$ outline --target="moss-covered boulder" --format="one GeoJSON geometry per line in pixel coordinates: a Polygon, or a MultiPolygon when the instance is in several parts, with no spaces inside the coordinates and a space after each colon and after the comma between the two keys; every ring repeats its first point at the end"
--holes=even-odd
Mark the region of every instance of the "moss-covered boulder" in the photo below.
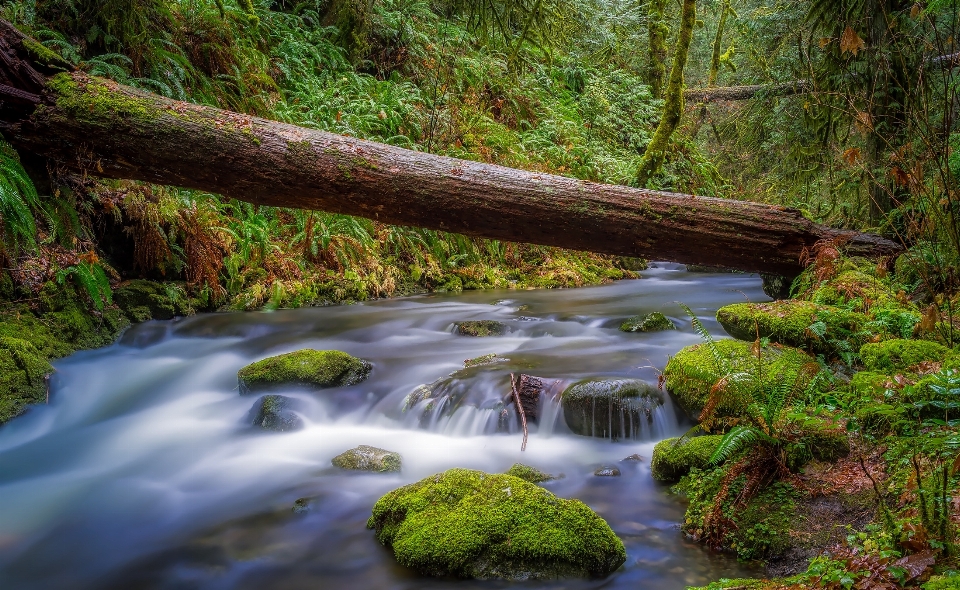
{"type": "Polygon", "coordinates": [[[507,474],[535,484],[557,479],[558,477],[548,474],[536,468],[519,463],[515,463],[510,469],[505,472],[507,474]]]}
{"type": "Polygon", "coordinates": [[[259,399],[254,406],[253,410],[255,414],[253,424],[261,429],[279,432],[293,431],[303,428],[303,420],[293,411],[294,401],[287,397],[279,395],[266,395],[259,399]]]}
{"type": "Polygon", "coordinates": [[[647,314],[634,316],[624,321],[620,326],[620,330],[626,332],[648,332],[668,330],[673,330],[677,327],[665,315],[659,312],[654,312],[647,314]]]}
{"type": "Polygon", "coordinates": [[[427,575],[522,580],[564,577],[605,577],[621,566],[627,558],[624,546],[603,519],[580,501],[563,499],[540,487],[514,476],[463,469],[452,469],[385,494],[375,505],[367,526],[375,530],[378,541],[392,548],[399,563],[427,575]]]}
{"type": "Polygon", "coordinates": [[[723,438],[722,434],[704,436],[675,438],[668,438],[658,443],[654,448],[651,464],[651,474],[655,480],[667,483],[677,482],[693,468],[701,469],[705,466],[723,438]]]}
{"type": "Polygon", "coordinates": [[[173,286],[169,286],[153,281],[137,279],[125,282],[113,291],[113,300],[132,322],[140,322],[152,319],[167,320],[177,316],[187,315],[192,311],[185,293],[173,286]]]}
{"type": "Polygon", "coordinates": [[[402,457],[397,453],[383,449],[366,445],[361,445],[332,458],[332,464],[336,467],[347,470],[379,472],[379,473],[398,472],[402,469],[402,457]]]}
{"type": "Polygon", "coordinates": [[[657,387],[641,380],[625,379],[590,379],[573,384],[564,391],[561,398],[561,403],[566,424],[574,433],[586,436],[617,439],[624,438],[635,438],[641,433],[643,424],[652,424],[653,414],[664,402],[664,397],[657,387]]]}
{"type": "Polygon", "coordinates": [[[503,323],[493,320],[478,320],[474,321],[466,321],[455,323],[455,330],[457,334],[468,336],[479,337],[498,336],[506,333],[506,327],[503,323]]]}
{"type": "Polygon", "coordinates": [[[812,460],[833,462],[850,454],[850,447],[847,431],[841,424],[816,417],[804,416],[793,418],[788,425],[784,427],[785,435],[794,441],[787,444],[784,449],[787,466],[796,471],[812,460]]]}
{"type": "Polygon", "coordinates": [[[816,353],[835,353],[839,341],[852,338],[857,339],[867,319],[863,314],[848,311],[835,307],[794,300],[785,300],[766,303],[744,303],[725,306],[719,309],[716,318],[727,333],[740,340],[753,341],[759,336],[784,345],[807,349],[816,353]]]}
{"type": "Polygon", "coordinates": [[[0,399],[0,423],[21,413],[27,405],[41,403],[46,400],[46,375],[53,372],[53,368],[45,357],[29,341],[9,336],[0,336],[0,399]]]}
{"type": "Polygon", "coordinates": [[[875,343],[864,344],[860,349],[860,357],[867,370],[874,371],[902,371],[926,361],[939,362],[943,361],[951,351],[945,346],[934,342],[923,340],[896,339],[875,343]]]}
{"type": "Polygon", "coordinates": [[[239,387],[241,395],[245,395],[287,387],[327,388],[354,385],[366,379],[372,367],[368,361],[354,357],[341,351],[304,349],[297,351],[267,358],[244,367],[238,373],[239,387]]]}
{"type": "MultiPolygon", "coordinates": [[[[667,388],[676,398],[681,408],[694,420],[698,419],[710,395],[711,389],[724,377],[744,373],[759,375],[762,383],[775,383],[786,376],[796,377],[795,386],[802,387],[821,371],[819,365],[813,357],[798,349],[774,344],[765,347],[761,350],[759,361],[752,349],[754,344],[737,340],[720,340],[712,344],[704,343],[683,348],[671,359],[663,371],[667,388]],[[724,374],[717,362],[717,356],[725,363],[728,373],[724,374]]],[[[751,400],[748,382],[739,384],[734,380],[728,387],[716,409],[716,417],[740,416],[745,406],[751,400]]]]}

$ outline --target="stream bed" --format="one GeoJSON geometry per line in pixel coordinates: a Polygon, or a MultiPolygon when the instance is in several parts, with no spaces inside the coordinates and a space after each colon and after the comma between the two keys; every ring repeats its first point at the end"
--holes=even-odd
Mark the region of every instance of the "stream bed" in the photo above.
{"type": "Polygon", "coordinates": [[[689,305],[715,335],[725,335],[713,318],[716,308],[733,302],[768,300],[756,275],[688,273],[679,265],[661,264],[642,273],[645,278],[599,287],[563,290],[465,292],[377,301],[358,305],[265,312],[209,314],[133,326],[111,347],[82,352],[56,362],[50,403],[0,428],[0,588],[19,589],[361,589],[632,588],[671,589],[752,573],[733,558],[708,551],[679,533],[684,504],[649,476],[649,460],[655,441],[681,433],[689,426],[668,400],[631,439],[613,441],[574,435],[566,428],[558,402],[548,395],[524,452],[520,451],[522,435],[515,421],[503,424],[498,403],[509,390],[509,373],[527,373],[543,379],[551,396],[576,380],[595,377],[643,379],[655,384],[670,355],[699,340],[676,301],[689,305]],[[377,498],[390,490],[455,466],[500,473],[519,461],[564,478],[542,484],[560,497],[581,499],[605,518],[627,547],[628,559],[622,568],[604,580],[564,580],[522,583],[424,578],[400,566],[364,525],[377,498]],[[236,372],[251,361],[303,348],[338,349],[373,362],[371,378],[356,386],[319,392],[287,391],[306,427],[294,432],[263,432],[250,425],[255,397],[238,395],[236,372]],[[347,473],[331,467],[330,458],[362,443],[401,453],[404,467],[400,474],[347,473]],[[653,311],[662,311],[680,329],[653,333],[623,333],[617,329],[623,318],[653,311]],[[406,398],[416,387],[452,375],[442,402],[404,413],[406,398]],[[508,325],[506,335],[478,339],[454,334],[454,321],[496,319],[508,325]],[[464,360],[495,352],[508,361],[463,370],[464,360]],[[617,466],[622,477],[596,477],[595,468],[617,466]],[[644,461],[621,461],[637,453],[644,461]]]}

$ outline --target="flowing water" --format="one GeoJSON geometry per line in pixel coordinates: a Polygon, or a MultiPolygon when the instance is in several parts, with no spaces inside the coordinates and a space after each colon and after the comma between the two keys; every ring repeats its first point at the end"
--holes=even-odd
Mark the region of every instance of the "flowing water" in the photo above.
{"type": "Polygon", "coordinates": [[[676,301],[690,305],[714,334],[724,334],[712,318],[717,307],[733,302],[766,300],[756,275],[692,274],[673,264],[645,271],[643,279],[592,288],[545,291],[489,291],[388,300],[359,305],[252,313],[208,314],[166,322],[149,322],[132,327],[113,347],[79,353],[58,362],[50,403],[0,428],[0,589],[327,589],[502,588],[516,583],[424,578],[401,567],[364,526],[373,504],[386,491],[455,466],[498,472],[519,461],[565,477],[543,485],[560,496],[581,499],[603,516],[626,545],[629,559],[621,569],[605,579],[522,583],[529,588],[676,588],[749,573],[728,556],[714,554],[684,539],[678,528],[685,506],[649,476],[648,462],[654,442],[686,428],[669,402],[626,430],[634,436],[613,442],[569,433],[554,395],[576,380],[597,377],[642,379],[655,383],[670,354],[699,341],[676,301]],[[263,432],[249,425],[255,397],[238,395],[236,371],[254,360],[307,347],[342,350],[373,362],[372,376],[360,385],[316,393],[288,390],[306,427],[295,432],[263,432]],[[502,411],[511,371],[542,377],[548,389],[524,453],[517,421],[502,411]],[[401,452],[404,466],[401,474],[344,473],[331,467],[330,458],[361,443],[401,452]],[[681,329],[654,333],[622,333],[616,328],[625,317],[660,310],[681,329]],[[509,326],[506,335],[479,339],[454,334],[454,321],[495,318],[509,326]],[[507,361],[463,370],[463,360],[495,352],[507,361]],[[622,477],[595,477],[592,472],[600,466],[619,466],[622,477]],[[433,384],[430,401],[411,395],[422,384],[433,384]],[[638,453],[645,461],[621,461],[638,453]],[[303,510],[292,510],[299,497],[303,510]]]}

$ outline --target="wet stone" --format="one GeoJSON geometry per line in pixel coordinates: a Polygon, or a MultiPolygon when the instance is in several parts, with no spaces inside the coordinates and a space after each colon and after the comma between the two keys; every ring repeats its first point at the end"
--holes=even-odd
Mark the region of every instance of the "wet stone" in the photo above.
{"type": "Polygon", "coordinates": [[[504,334],[506,330],[506,326],[502,323],[494,320],[478,320],[474,321],[469,321],[457,322],[455,325],[455,332],[460,335],[476,337],[481,337],[498,336],[504,334]]]}
{"type": "Polygon", "coordinates": [[[379,448],[366,445],[361,445],[332,458],[332,464],[339,468],[348,470],[377,472],[381,473],[392,472],[400,472],[402,464],[402,457],[397,453],[379,448]]]}
{"type": "Polygon", "coordinates": [[[295,400],[279,395],[265,395],[254,404],[253,411],[257,412],[252,424],[262,429],[277,432],[284,432],[298,430],[303,427],[303,421],[292,409],[295,400]]]}
{"type": "Polygon", "coordinates": [[[621,460],[621,462],[641,462],[645,460],[641,455],[637,454],[633,454],[621,460]]]}
{"type": "Polygon", "coordinates": [[[622,475],[618,467],[612,467],[606,466],[597,469],[594,473],[595,476],[606,477],[618,477],[622,475]]]}

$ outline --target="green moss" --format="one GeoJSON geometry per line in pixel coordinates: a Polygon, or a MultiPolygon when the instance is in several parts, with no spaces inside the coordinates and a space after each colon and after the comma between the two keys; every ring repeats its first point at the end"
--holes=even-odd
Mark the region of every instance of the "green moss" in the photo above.
{"type": "Polygon", "coordinates": [[[588,379],[573,384],[564,391],[561,398],[564,418],[567,425],[574,433],[586,436],[615,439],[636,437],[640,432],[642,422],[652,422],[652,413],[664,403],[663,394],[658,388],[642,380],[626,379],[588,379]]]}
{"type": "Polygon", "coordinates": [[[456,323],[456,332],[461,335],[477,337],[499,336],[505,333],[506,327],[503,323],[492,320],[479,320],[477,321],[465,321],[456,323]]]}
{"type": "Polygon", "coordinates": [[[558,478],[546,473],[538,469],[519,463],[515,463],[510,469],[506,471],[506,474],[516,477],[535,484],[556,479],[558,478]]]}
{"type": "Polygon", "coordinates": [[[113,298],[118,307],[124,312],[131,321],[136,322],[146,321],[150,319],[166,320],[178,316],[185,316],[193,312],[185,292],[173,286],[146,280],[134,280],[124,283],[113,291],[113,298]],[[171,297],[171,290],[176,295],[171,297]]]}
{"type": "Polygon", "coordinates": [[[850,454],[850,444],[846,430],[837,423],[814,417],[805,416],[794,417],[785,429],[795,431],[783,435],[793,440],[785,446],[784,451],[787,466],[794,471],[798,470],[810,461],[814,459],[821,461],[833,462],[850,454]]]}
{"type": "Polygon", "coordinates": [[[688,498],[689,502],[682,527],[685,533],[695,538],[702,538],[706,531],[708,515],[714,524],[720,519],[727,519],[728,525],[724,526],[725,534],[720,541],[722,548],[735,551],[740,559],[751,560],[772,558],[784,552],[791,544],[791,530],[803,530],[803,523],[798,514],[796,501],[800,494],[790,485],[783,482],[776,482],[760,491],[744,505],[738,502],[738,497],[745,484],[746,475],[740,475],[730,482],[726,499],[719,508],[721,514],[714,514],[715,500],[726,475],[725,466],[708,470],[693,469],[674,489],[688,498]]]}
{"type": "Polygon", "coordinates": [[[939,362],[944,360],[950,351],[947,347],[931,341],[898,339],[875,343],[869,343],[862,346],[860,350],[860,356],[867,370],[882,371],[901,371],[925,361],[939,362]]]}
{"type": "Polygon", "coordinates": [[[397,453],[366,445],[361,445],[336,456],[332,460],[333,465],[342,469],[360,471],[368,471],[382,473],[402,471],[402,457],[397,453]]]}
{"type": "Polygon", "coordinates": [[[671,320],[659,312],[653,312],[649,314],[635,316],[628,319],[622,323],[619,329],[625,332],[647,332],[669,330],[674,330],[676,327],[671,320]]]}
{"type": "Polygon", "coordinates": [[[47,88],[55,94],[57,107],[70,116],[81,121],[103,121],[118,118],[139,121],[152,122],[159,118],[163,112],[149,99],[134,97],[110,88],[104,80],[80,74],[65,73],[52,76],[47,83],[47,88]]]}
{"type": "Polygon", "coordinates": [[[603,519],[580,501],[561,499],[544,489],[514,476],[463,469],[452,469],[388,493],[377,502],[368,523],[380,542],[392,548],[399,563],[427,575],[484,578],[529,579],[571,576],[605,576],[620,567],[627,557],[624,546],[603,519]]]}
{"type": "Polygon", "coordinates": [[[31,58],[44,65],[52,67],[67,69],[72,69],[69,63],[64,60],[60,55],[38,42],[31,38],[27,37],[22,40],[23,46],[31,58]]]}
{"type": "Polygon", "coordinates": [[[498,356],[497,353],[490,353],[485,355],[465,360],[464,363],[465,368],[469,368],[484,365],[507,361],[508,359],[498,356]]]}
{"type": "MultiPolygon", "coordinates": [[[[671,358],[664,370],[664,375],[669,391],[675,395],[680,406],[693,420],[699,417],[714,385],[724,376],[718,366],[709,344],[704,343],[684,348],[671,358]]],[[[762,348],[759,372],[763,383],[772,383],[786,374],[799,374],[814,375],[820,370],[815,359],[798,349],[777,345],[762,348]]],[[[752,352],[752,343],[735,340],[722,340],[715,343],[716,353],[729,364],[731,373],[745,372],[753,374],[758,373],[758,359],[752,352]]],[[[745,403],[749,403],[749,398],[733,389],[722,400],[717,409],[717,416],[740,416],[745,403]]]]}
{"type": "Polygon", "coordinates": [[[815,304],[811,302],[791,300],[783,300],[758,304],[746,303],[724,306],[717,311],[717,320],[730,335],[741,340],[752,341],[760,336],[785,345],[806,349],[816,353],[835,353],[839,342],[849,338],[857,338],[867,320],[866,316],[834,307],[815,304]]]}
{"type": "Polygon", "coordinates": [[[710,435],[697,437],[669,438],[658,443],[654,448],[651,464],[651,474],[655,480],[669,483],[676,482],[689,473],[692,468],[704,468],[722,439],[723,435],[710,435]]]}
{"type": "Polygon", "coordinates": [[[960,572],[953,571],[948,574],[933,577],[922,585],[922,590],[960,590],[960,572]]]}
{"type": "Polygon", "coordinates": [[[353,385],[364,380],[370,374],[371,364],[367,361],[356,358],[344,352],[333,350],[320,351],[311,349],[305,349],[267,358],[244,367],[238,373],[241,395],[288,386],[300,386],[326,388],[353,385]]]}

